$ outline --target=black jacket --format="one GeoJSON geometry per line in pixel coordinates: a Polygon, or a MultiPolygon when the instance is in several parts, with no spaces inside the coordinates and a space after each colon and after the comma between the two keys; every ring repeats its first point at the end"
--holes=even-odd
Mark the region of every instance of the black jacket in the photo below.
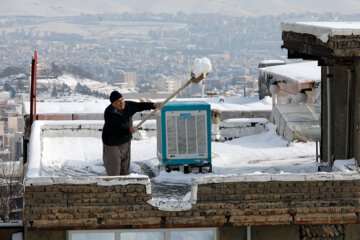
{"type": "Polygon", "coordinates": [[[125,109],[121,112],[114,108],[111,104],[105,109],[104,116],[105,122],[102,133],[102,140],[104,145],[113,146],[125,143],[132,139],[132,135],[129,131],[129,129],[132,125],[132,117],[135,113],[140,111],[154,109],[153,103],[140,103],[129,101],[125,101],[125,109]]]}

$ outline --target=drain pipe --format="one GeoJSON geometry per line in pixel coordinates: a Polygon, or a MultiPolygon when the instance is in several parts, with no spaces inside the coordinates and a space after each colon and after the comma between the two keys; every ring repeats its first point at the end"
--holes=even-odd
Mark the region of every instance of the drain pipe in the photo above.
{"type": "Polygon", "coordinates": [[[331,167],[332,167],[333,164],[332,159],[332,141],[331,124],[332,120],[331,118],[332,114],[331,110],[332,106],[331,101],[331,86],[330,88],[331,81],[332,77],[333,79],[332,71],[330,71],[330,67],[328,66],[326,67],[327,75],[327,99],[327,156],[328,166],[331,167]]]}
{"type": "Polygon", "coordinates": [[[251,240],[251,226],[247,226],[247,239],[246,237],[247,240],[251,240]]]}
{"type": "Polygon", "coordinates": [[[351,143],[350,136],[350,131],[351,117],[352,101],[352,75],[353,73],[351,69],[347,69],[347,82],[348,86],[347,93],[347,102],[346,121],[346,129],[345,156],[348,160],[350,157],[350,141],[351,143]]]}

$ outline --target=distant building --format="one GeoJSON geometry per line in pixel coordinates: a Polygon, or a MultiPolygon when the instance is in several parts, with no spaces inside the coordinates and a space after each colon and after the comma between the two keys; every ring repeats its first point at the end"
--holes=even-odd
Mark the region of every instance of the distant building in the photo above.
{"type": "Polygon", "coordinates": [[[251,81],[252,81],[252,77],[250,76],[236,76],[238,77],[234,77],[232,82],[234,83],[232,84],[238,84],[247,83],[251,81]]]}
{"type": "MultiPolygon", "coordinates": [[[[259,79],[258,83],[259,89],[259,99],[263,99],[266,96],[271,96],[269,89],[270,86],[269,79],[265,78],[265,76],[260,74],[260,71],[259,74],[259,79]]],[[[261,62],[260,61],[258,68],[260,69],[265,67],[281,65],[285,65],[287,63],[281,60],[265,60],[261,62]]]]}
{"type": "Polygon", "coordinates": [[[11,93],[7,91],[4,91],[0,92],[0,99],[4,99],[8,100],[11,99],[11,93]]]}
{"type": "Polygon", "coordinates": [[[136,72],[125,72],[121,70],[120,70],[118,71],[117,71],[112,74],[112,82],[116,84],[117,83],[121,83],[124,88],[129,88],[136,87],[136,72]]]}
{"type": "Polygon", "coordinates": [[[165,83],[165,88],[167,92],[174,92],[175,90],[175,81],[173,80],[166,80],[165,83]]]}

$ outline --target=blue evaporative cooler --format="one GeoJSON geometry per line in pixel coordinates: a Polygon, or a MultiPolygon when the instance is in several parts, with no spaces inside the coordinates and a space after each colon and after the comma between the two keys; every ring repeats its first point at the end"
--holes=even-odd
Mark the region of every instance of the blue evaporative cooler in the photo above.
{"type": "Polygon", "coordinates": [[[212,171],[211,158],[211,133],[210,104],[202,101],[180,101],[178,102],[169,102],[162,108],[160,113],[157,117],[157,155],[161,162],[165,167],[166,171],[177,170],[182,170],[186,173],[190,171],[194,168],[198,168],[201,173],[205,167],[210,172],[212,171]]]}

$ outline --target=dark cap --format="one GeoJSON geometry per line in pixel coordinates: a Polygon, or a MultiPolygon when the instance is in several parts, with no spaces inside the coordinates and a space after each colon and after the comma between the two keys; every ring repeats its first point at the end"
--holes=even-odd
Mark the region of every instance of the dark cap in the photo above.
{"type": "Polygon", "coordinates": [[[110,102],[112,103],[119,99],[120,98],[122,98],[121,92],[120,94],[118,91],[113,91],[110,95],[110,102]]]}

